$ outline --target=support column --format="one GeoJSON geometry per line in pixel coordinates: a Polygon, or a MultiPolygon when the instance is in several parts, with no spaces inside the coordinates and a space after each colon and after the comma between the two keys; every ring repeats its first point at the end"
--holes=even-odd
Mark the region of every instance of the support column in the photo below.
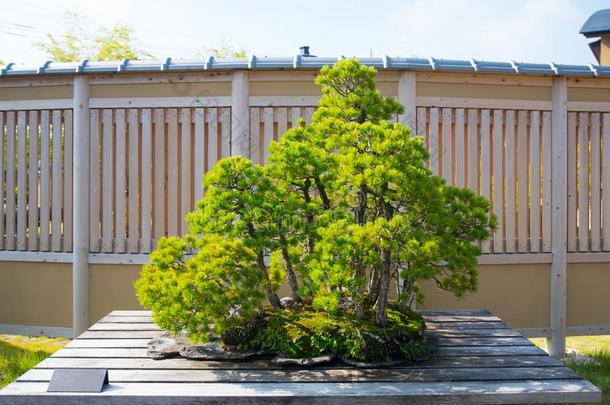
{"type": "Polygon", "coordinates": [[[250,148],[249,141],[249,133],[250,129],[249,116],[249,88],[248,71],[239,70],[233,72],[232,79],[232,92],[231,129],[231,155],[240,155],[245,157],[249,157],[250,148]]]}
{"type": "Polygon", "coordinates": [[[552,148],[551,152],[552,164],[552,226],[552,254],[550,296],[550,328],[551,334],[547,341],[547,349],[552,357],[561,357],[565,356],[566,340],[567,283],[567,126],[567,77],[554,77],[552,87],[552,148]]]}
{"type": "MultiPolygon", "coordinates": [[[[416,74],[412,71],[402,71],[399,76],[398,87],[398,100],[405,108],[404,113],[399,115],[399,122],[411,129],[411,134],[416,136],[416,74]]],[[[411,307],[414,311],[416,308],[416,300],[413,300],[411,307]]],[[[403,278],[399,276],[398,282],[401,287],[403,284],[403,278]]]]}
{"type": "Polygon", "coordinates": [[[73,253],[72,263],[73,275],[73,334],[76,338],[90,326],[90,299],[89,276],[89,243],[90,227],[89,218],[90,196],[90,165],[89,80],[87,76],[77,74],[74,79],[73,98],[74,102],[73,111],[73,121],[74,135],[73,146],[74,150],[73,163],[73,253]]]}
{"type": "Polygon", "coordinates": [[[412,130],[412,134],[415,134],[416,128],[416,76],[415,72],[409,71],[404,71],[400,73],[398,85],[398,100],[405,108],[405,112],[399,116],[399,122],[411,128],[412,130]]]}

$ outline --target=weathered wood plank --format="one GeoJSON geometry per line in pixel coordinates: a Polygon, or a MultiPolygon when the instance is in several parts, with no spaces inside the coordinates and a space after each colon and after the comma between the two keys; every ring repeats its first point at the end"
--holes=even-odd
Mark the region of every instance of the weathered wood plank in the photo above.
{"type": "Polygon", "coordinates": [[[106,404],[111,396],[113,404],[130,404],[138,403],[161,404],[180,404],[193,403],[193,396],[200,403],[213,403],[250,404],[264,399],[266,404],[294,403],[300,401],[332,402],[334,404],[351,404],[356,396],[359,402],[393,404],[409,402],[418,403],[430,403],[430,395],[434,392],[434,403],[486,403],[551,402],[562,403],[578,401],[599,401],[602,397],[600,391],[586,380],[561,380],[540,381],[533,384],[527,381],[507,382],[413,383],[394,383],[389,394],[387,383],[312,383],[308,384],[292,383],[265,384],[249,383],[230,384],[220,383],[193,383],[189,384],[169,383],[113,383],[113,389],[105,391],[95,396],[75,393],[70,395],[54,393],[46,393],[46,383],[17,382],[8,387],[3,393],[0,402],[17,404],[25,404],[43,400],[56,398],[69,399],[71,403],[106,404]]]}
{"type": "MultiPolygon", "coordinates": [[[[496,329],[476,329],[464,330],[449,328],[451,329],[434,329],[434,335],[440,338],[446,337],[451,338],[511,338],[522,338],[520,333],[510,328],[496,329]]],[[[109,331],[103,330],[101,331],[87,331],[80,335],[78,339],[114,339],[151,338],[162,335],[164,332],[160,330],[138,331],[129,331],[117,330],[109,331]]]]}
{"type": "MultiPolygon", "coordinates": [[[[191,361],[181,358],[171,358],[160,361],[146,358],[69,358],[53,356],[44,360],[35,367],[39,369],[70,368],[97,368],[120,369],[280,369],[281,367],[275,365],[267,360],[257,360],[245,362],[213,361],[191,361]]],[[[548,356],[526,355],[524,356],[471,356],[449,357],[433,357],[425,362],[417,362],[401,368],[452,368],[475,367],[486,368],[509,367],[557,367],[563,365],[560,361],[548,356]]],[[[328,368],[346,368],[341,362],[338,366],[328,368]]]]}
{"type": "Polygon", "coordinates": [[[87,339],[79,338],[69,342],[65,347],[68,348],[147,348],[151,339],[147,338],[116,339],[87,339]]]}
{"type": "Polygon", "coordinates": [[[118,316],[151,316],[153,313],[149,310],[115,310],[111,312],[107,315],[118,316]]]}
{"type": "Polygon", "coordinates": [[[155,324],[151,323],[98,323],[91,326],[89,330],[91,331],[108,330],[110,331],[115,330],[129,330],[133,331],[144,330],[160,330],[155,324]]]}
{"type": "Polygon", "coordinates": [[[77,338],[80,339],[126,339],[153,338],[162,335],[164,332],[160,330],[154,331],[86,331],[77,338]]]}
{"type": "MultiPolygon", "coordinates": [[[[413,382],[486,381],[548,380],[563,379],[580,379],[578,375],[566,367],[547,367],[541,368],[526,367],[522,368],[498,368],[494,369],[484,368],[426,369],[403,369],[399,368],[383,369],[357,369],[353,368],[333,369],[320,369],[246,370],[109,370],[109,379],[113,384],[124,382],[178,382],[182,383],[209,382],[237,383],[246,381],[262,383],[285,382],[347,382],[364,381],[387,382],[413,382]]],[[[34,369],[29,371],[17,380],[23,382],[49,382],[53,373],[53,369],[34,369]]]]}
{"type": "Polygon", "coordinates": [[[431,322],[427,324],[427,328],[431,330],[438,329],[445,329],[449,328],[462,329],[496,329],[507,328],[507,326],[501,322],[451,322],[443,323],[439,322],[437,323],[431,322]]]}
{"type": "MultiPolygon", "coordinates": [[[[439,347],[462,346],[531,346],[534,344],[522,337],[447,337],[439,336],[433,333],[428,333],[436,338],[436,343],[439,347]]],[[[74,340],[67,344],[66,347],[77,348],[147,348],[151,338],[105,338],[101,337],[87,339],[82,337],[74,340]]]]}
{"type": "Polygon", "coordinates": [[[501,322],[501,319],[496,316],[490,314],[486,315],[430,315],[424,313],[423,316],[426,322],[476,322],[501,322]]]}
{"type": "MultiPolygon", "coordinates": [[[[439,347],[436,351],[432,353],[432,357],[452,357],[475,356],[546,356],[545,352],[535,346],[447,346],[439,347]]],[[[131,359],[138,358],[148,358],[147,352],[147,348],[120,347],[104,348],[100,347],[92,348],[82,348],[70,346],[56,352],[50,357],[59,358],[127,358],[131,359]]]]}
{"type": "Polygon", "coordinates": [[[118,316],[108,315],[100,320],[99,323],[129,323],[133,322],[138,323],[152,323],[153,321],[150,316],[118,316]]]}
{"type": "MultiPolygon", "coordinates": [[[[535,346],[453,346],[449,347],[440,347],[430,355],[433,357],[452,357],[475,356],[546,356],[545,352],[535,346]]],[[[147,352],[147,348],[127,348],[123,347],[103,348],[98,347],[94,348],[78,348],[70,346],[56,352],[50,357],[59,358],[122,358],[126,359],[141,358],[148,358],[147,352]]]]}

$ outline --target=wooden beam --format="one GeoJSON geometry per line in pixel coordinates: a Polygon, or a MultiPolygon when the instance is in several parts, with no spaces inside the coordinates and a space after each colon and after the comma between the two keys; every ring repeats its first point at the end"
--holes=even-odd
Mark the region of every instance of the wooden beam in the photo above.
{"type": "Polygon", "coordinates": [[[567,79],[563,77],[553,78],[552,97],[553,103],[552,118],[552,212],[551,218],[552,226],[552,249],[550,307],[550,337],[546,339],[550,355],[554,357],[561,357],[565,355],[566,341],[567,284],[567,227],[566,223],[567,213],[567,79]]]}
{"type": "Polygon", "coordinates": [[[89,255],[90,219],[89,215],[90,201],[90,134],[89,87],[88,78],[83,75],[76,75],[74,79],[74,103],[73,107],[74,133],[73,146],[74,150],[73,169],[73,232],[74,238],[72,258],[73,280],[73,332],[75,338],[90,327],[89,255]]]}
{"type": "Polygon", "coordinates": [[[399,116],[399,121],[400,123],[409,127],[415,132],[416,120],[416,73],[412,71],[405,71],[400,73],[398,85],[398,100],[405,108],[405,112],[399,116]]]}
{"type": "Polygon", "coordinates": [[[249,107],[249,88],[248,71],[233,71],[232,84],[232,91],[231,98],[232,102],[231,121],[231,155],[240,155],[245,157],[249,157],[249,141],[250,124],[249,120],[250,116],[249,107]]]}

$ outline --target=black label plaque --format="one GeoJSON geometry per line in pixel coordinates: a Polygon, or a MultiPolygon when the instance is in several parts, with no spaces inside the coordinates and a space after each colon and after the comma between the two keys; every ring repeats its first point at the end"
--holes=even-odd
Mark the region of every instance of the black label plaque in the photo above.
{"type": "Polygon", "coordinates": [[[108,384],[108,374],[107,369],[55,369],[46,392],[102,392],[104,385],[108,384]]]}

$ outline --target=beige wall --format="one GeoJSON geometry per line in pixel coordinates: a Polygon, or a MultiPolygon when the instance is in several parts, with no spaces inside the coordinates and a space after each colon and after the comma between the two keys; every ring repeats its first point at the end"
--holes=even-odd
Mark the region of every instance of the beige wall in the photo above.
{"type": "Polygon", "coordinates": [[[567,326],[573,326],[600,325],[610,325],[610,263],[573,263],[568,266],[567,314],[567,326]]]}
{"type": "Polygon", "coordinates": [[[530,264],[526,265],[479,265],[479,288],[477,293],[467,295],[460,299],[456,299],[452,294],[439,290],[432,281],[423,284],[423,292],[426,298],[425,303],[418,307],[428,309],[487,309],[497,315],[513,327],[524,328],[536,328],[548,326],[550,292],[549,288],[550,278],[550,265],[530,264]]]}
{"type": "Polygon", "coordinates": [[[91,305],[90,312],[90,319],[93,324],[113,310],[128,310],[143,309],[138,303],[136,298],[133,284],[139,278],[140,266],[134,265],[90,265],[90,282],[91,294],[90,301],[91,305]]]}
{"type": "Polygon", "coordinates": [[[70,264],[42,263],[0,262],[0,324],[7,324],[41,326],[71,327],[72,319],[72,273],[70,264]]]}
{"type": "MultiPolygon", "coordinates": [[[[425,282],[422,287],[426,298],[425,303],[419,307],[423,309],[487,309],[498,315],[512,327],[523,328],[538,328],[549,327],[549,290],[550,264],[522,264],[518,265],[479,265],[479,289],[477,293],[467,295],[461,299],[456,299],[452,294],[438,290],[433,282],[425,282]]],[[[42,263],[0,262],[0,324],[71,327],[71,264],[42,263]]],[[[610,263],[570,264],[568,275],[568,326],[610,325],[610,263]]],[[[133,284],[139,276],[140,265],[98,265],[90,265],[91,307],[91,321],[95,322],[111,311],[118,309],[141,309],[135,296],[133,284]]],[[[280,293],[288,296],[288,288],[283,288],[280,293]]]]}

